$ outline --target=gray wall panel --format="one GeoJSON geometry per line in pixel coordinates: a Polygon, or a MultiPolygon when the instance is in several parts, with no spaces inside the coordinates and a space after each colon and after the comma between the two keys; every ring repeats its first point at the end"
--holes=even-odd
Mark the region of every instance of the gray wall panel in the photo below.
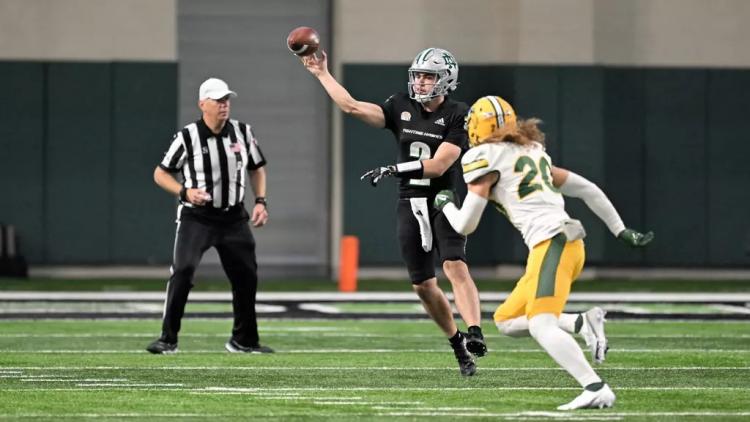
{"type": "MultiPolygon", "coordinates": [[[[330,39],[329,2],[324,0],[306,1],[285,0],[272,2],[231,0],[209,2],[193,0],[181,0],[178,4],[179,106],[179,124],[183,125],[198,118],[197,91],[201,82],[211,76],[224,78],[239,95],[232,103],[232,117],[252,125],[268,161],[268,191],[270,219],[266,227],[254,231],[258,244],[258,258],[261,266],[278,264],[285,266],[303,265],[318,267],[321,274],[327,271],[330,243],[330,188],[329,177],[331,161],[329,101],[315,80],[287,50],[285,42],[288,32],[295,27],[304,25],[317,28],[324,43],[330,39]]],[[[214,254],[208,254],[204,261],[210,263],[219,262],[214,254]]]]}

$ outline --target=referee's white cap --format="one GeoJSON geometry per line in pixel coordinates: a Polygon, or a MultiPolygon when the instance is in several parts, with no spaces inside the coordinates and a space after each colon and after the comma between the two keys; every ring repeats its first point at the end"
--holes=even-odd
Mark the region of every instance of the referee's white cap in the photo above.
{"type": "Polygon", "coordinates": [[[199,92],[199,100],[212,99],[217,100],[227,96],[236,97],[237,93],[229,89],[227,83],[220,79],[216,78],[209,78],[200,85],[199,92]]]}

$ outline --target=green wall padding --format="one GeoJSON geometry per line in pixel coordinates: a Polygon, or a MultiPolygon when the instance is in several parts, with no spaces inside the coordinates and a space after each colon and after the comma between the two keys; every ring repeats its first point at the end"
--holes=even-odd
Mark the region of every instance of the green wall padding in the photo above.
{"type": "Polygon", "coordinates": [[[5,192],[0,200],[0,223],[14,225],[20,238],[20,248],[28,260],[42,260],[44,252],[44,163],[43,146],[44,125],[39,122],[45,114],[44,99],[44,66],[40,63],[16,63],[0,62],[0,80],[4,81],[6,92],[0,103],[0,179],[5,187],[5,192]]]}
{"type": "MultiPolygon", "coordinates": [[[[588,66],[463,66],[461,70],[461,84],[453,98],[470,103],[481,95],[498,94],[509,100],[521,117],[541,117],[548,141],[548,151],[557,165],[567,167],[599,184],[615,205],[628,226],[638,229],[653,229],[658,241],[645,251],[628,249],[618,242],[592,212],[579,200],[567,199],[567,211],[587,226],[587,260],[590,264],[618,266],[742,266],[750,263],[750,226],[745,216],[750,206],[746,185],[750,178],[750,170],[743,162],[750,152],[744,123],[750,104],[750,70],[653,69],[588,66]]],[[[363,245],[362,265],[401,265],[395,234],[395,186],[387,183],[374,189],[359,184],[358,175],[372,167],[393,162],[396,148],[389,133],[372,129],[345,115],[344,122],[345,165],[344,220],[345,233],[358,235],[363,245]]],[[[494,210],[488,210],[477,232],[471,236],[467,249],[471,265],[523,263],[528,253],[519,236],[494,210]]],[[[392,92],[406,90],[406,65],[344,65],[344,84],[357,99],[378,103],[392,92]]]]}
{"type": "Polygon", "coordinates": [[[168,263],[171,259],[174,201],[153,184],[152,174],[176,129],[177,99],[177,65],[173,63],[144,63],[0,62],[0,73],[11,85],[10,100],[3,101],[0,118],[0,174],[12,188],[12,195],[0,203],[0,222],[16,225],[21,241],[21,250],[30,263],[51,265],[168,263]]]}

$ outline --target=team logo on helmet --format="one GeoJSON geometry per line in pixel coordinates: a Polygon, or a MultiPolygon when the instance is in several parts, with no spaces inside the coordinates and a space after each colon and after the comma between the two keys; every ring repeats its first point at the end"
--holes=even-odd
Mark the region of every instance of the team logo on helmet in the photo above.
{"type": "Polygon", "coordinates": [[[475,146],[480,144],[491,137],[499,128],[511,125],[515,126],[516,122],[516,116],[515,112],[510,104],[502,98],[498,96],[486,96],[477,100],[470,109],[466,117],[464,126],[468,133],[470,146],[475,146]]]}
{"type": "Polygon", "coordinates": [[[438,96],[447,95],[456,89],[458,84],[458,73],[459,69],[458,64],[452,54],[446,50],[438,48],[427,48],[419,53],[413,61],[411,66],[408,71],[409,77],[408,89],[410,97],[420,102],[426,102],[438,96]],[[414,87],[416,75],[420,73],[434,74],[436,78],[435,84],[430,92],[423,94],[419,94],[415,92],[414,87]]]}

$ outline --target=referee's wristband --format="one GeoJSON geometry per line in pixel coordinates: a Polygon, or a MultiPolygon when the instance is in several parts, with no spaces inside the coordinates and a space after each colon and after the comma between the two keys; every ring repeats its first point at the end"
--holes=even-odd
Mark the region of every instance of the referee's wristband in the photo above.
{"type": "Polygon", "coordinates": [[[180,191],[179,193],[179,197],[182,202],[187,202],[187,188],[183,186],[180,191]]]}
{"type": "Polygon", "coordinates": [[[256,203],[254,204],[260,204],[264,205],[265,208],[267,208],[267,202],[265,197],[256,197],[254,202],[256,203]]]}

